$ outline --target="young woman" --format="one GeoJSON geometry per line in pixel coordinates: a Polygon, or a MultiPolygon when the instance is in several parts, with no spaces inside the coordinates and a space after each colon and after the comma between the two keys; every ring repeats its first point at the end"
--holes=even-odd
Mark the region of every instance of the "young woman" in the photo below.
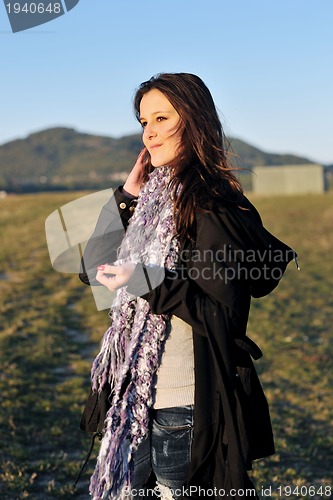
{"type": "Polygon", "coordinates": [[[116,191],[112,200],[103,209],[95,233],[89,241],[84,254],[85,271],[80,276],[84,282],[103,285],[118,292],[110,311],[111,325],[104,336],[101,349],[92,367],[92,387],[100,392],[107,383],[111,386],[111,406],[104,423],[104,435],[90,491],[94,499],[142,497],[144,487],[157,481],[158,495],[163,498],[211,498],[256,496],[247,473],[253,460],[275,453],[267,403],[251,360],[261,357],[261,350],[245,335],[251,297],[263,297],[275,288],[295,253],[265,229],[257,212],[245,196],[229,162],[225,138],[211,94],[201,79],[193,74],[159,74],[141,85],[134,98],[135,113],[142,126],[144,147],[124,186],[116,191]],[[127,234],[122,239],[119,215],[127,234]]]}

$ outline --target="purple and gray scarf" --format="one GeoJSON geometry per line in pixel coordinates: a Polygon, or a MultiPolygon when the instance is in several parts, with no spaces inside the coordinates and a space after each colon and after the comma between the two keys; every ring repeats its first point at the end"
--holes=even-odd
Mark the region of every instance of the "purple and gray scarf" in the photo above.
{"type": "MultiPolygon", "coordinates": [[[[152,314],[148,303],[143,299],[128,294],[125,286],[119,290],[110,310],[111,325],[104,335],[99,353],[92,366],[92,385],[94,390],[101,390],[106,382],[110,382],[113,395],[111,407],[106,416],[105,429],[95,470],[90,482],[90,493],[94,500],[107,499],[129,499],[135,452],[148,433],[149,411],[153,403],[152,394],[155,374],[159,366],[165,339],[170,329],[170,316],[152,314]]],[[[170,167],[157,168],[151,173],[148,181],[140,192],[135,212],[131,219],[120,249],[118,263],[131,262],[141,262],[148,266],[157,266],[174,270],[179,250],[173,214],[173,205],[168,187],[170,176],[170,167]]]]}

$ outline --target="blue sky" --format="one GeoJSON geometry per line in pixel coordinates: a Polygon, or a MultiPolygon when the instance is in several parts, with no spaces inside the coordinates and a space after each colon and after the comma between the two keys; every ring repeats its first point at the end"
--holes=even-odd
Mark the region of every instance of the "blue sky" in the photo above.
{"type": "Polygon", "coordinates": [[[289,152],[308,157],[316,162],[333,163],[332,117],[333,113],[333,0],[170,0],[166,1],[110,0],[80,0],[77,6],[65,15],[47,24],[16,34],[12,34],[3,2],[0,6],[0,58],[1,62],[0,95],[0,144],[42,129],[57,126],[70,126],[80,131],[117,137],[140,131],[132,113],[132,97],[137,85],[161,71],[196,73],[205,81],[212,93],[218,108],[227,134],[244,140],[266,151],[282,153],[289,152]]]}

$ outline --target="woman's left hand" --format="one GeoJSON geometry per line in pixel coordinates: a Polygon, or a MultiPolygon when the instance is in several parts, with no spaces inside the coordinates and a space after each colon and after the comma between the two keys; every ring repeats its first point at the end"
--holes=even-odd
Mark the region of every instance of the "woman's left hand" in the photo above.
{"type": "Polygon", "coordinates": [[[136,265],[133,263],[125,263],[127,264],[113,266],[108,264],[98,266],[98,271],[96,276],[96,280],[100,283],[107,287],[109,290],[114,291],[121,287],[126,286],[133,273],[136,265]]]}

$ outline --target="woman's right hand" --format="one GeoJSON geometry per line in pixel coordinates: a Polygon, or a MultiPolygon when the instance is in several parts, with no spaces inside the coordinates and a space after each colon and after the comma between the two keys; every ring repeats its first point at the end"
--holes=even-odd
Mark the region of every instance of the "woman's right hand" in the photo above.
{"type": "Polygon", "coordinates": [[[141,187],[143,179],[144,170],[146,162],[144,158],[147,152],[147,148],[143,148],[139,154],[137,159],[123,187],[126,192],[134,196],[137,196],[141,187]]]}

